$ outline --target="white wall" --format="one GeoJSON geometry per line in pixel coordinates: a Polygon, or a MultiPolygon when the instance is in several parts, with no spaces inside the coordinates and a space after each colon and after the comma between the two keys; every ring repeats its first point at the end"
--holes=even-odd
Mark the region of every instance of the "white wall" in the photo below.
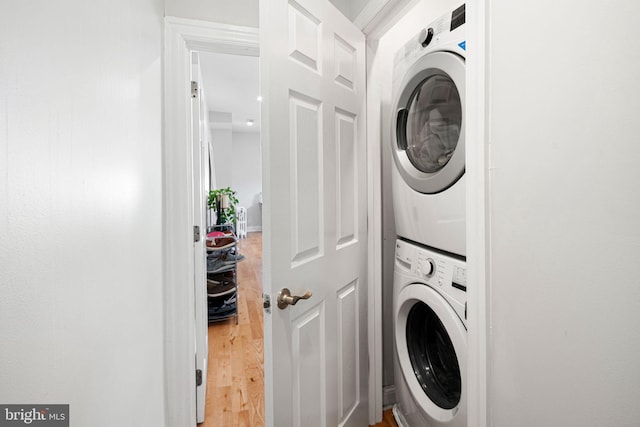
{"type": "Polygon", "coordinates": [[[262,224],[262,209],[259,203],[262,190],[262,164],[260,134],[253,132],[233,132],[233,189],[238,192],[239,206],[247,207],[247,224],[249,231],[256,231],[261,230],[262,224]]]}
{"type": "Polygon", "coordinates": [[[640,148],[637,125],[640,108],[640,28],[637,23],[640,7],[637,1],[599,2],[563,1],[513,2],[505,0],[489,0],[488,89],[489,136],[490,262],[489,413],[492,427],[533,426],[636,426],[640,421],[640,282],[636,273],[640,251],[640,148]]]}
{"type": "Polygon", "coordinates": [[[160,0],[127,1],[35,0],[28,2],[3,2],[0,6],[0,320],[0,403],[70,403],[72,426],[164,426],[161,247],[161,59],[163,6],[160,0]]]}
{"type": "Polygon", "coordinates": [[[260,134],[256,132],[233,132],[231,126],[232,119],[230,113],[210,112],[209,117],[211,121],[211,135],[215,168],[215,174],[216,188],[230,187],[237,192],[239,202],[238,206],[243,206],[247,208],[247,225],[251,232],[261,230],[262,224],[262,212],[259,197],[262,191],[260,134]]]}
{"type": "Polygon", "coordinates": [[[211,144],[213,148],[214,170],[216,188],[221,188],[232,187],[233,183],[233,145],[232,118],[230,113],[216,112],[209,112],[211,136],[211,144]]]}
{"type": "Polygon", "coordinates": [[[369,69],[368,80],[368,103],[370,107],[368,111],[368,120],[380,123],[371,125],[369,129],[380,129],[380,135],[368,135],[371,140],[378,138],[381,144],[383,228],[383,296],[383,386],[388,387],[394,385],[393,364],[394,340],[392,300],[395,241],[396,237],[391,190],[391,168],[393,164],[390,139],[392,119],[391,115],[393,67],[394,55],[408,40],[415,36],[428,24],[457,5],[459,1],[445,0],[423,0],[411,2],[400,14],[397,20],[383,35],[369,39],[368,44],[369,69]]]}
{"type": "Polygon", "coordinates": [[[165,12],[167,16],[171,16],[208,21],[258,28],[258,0],[235,0],[231,1],[225,0],[165,0],[165,12]]]}

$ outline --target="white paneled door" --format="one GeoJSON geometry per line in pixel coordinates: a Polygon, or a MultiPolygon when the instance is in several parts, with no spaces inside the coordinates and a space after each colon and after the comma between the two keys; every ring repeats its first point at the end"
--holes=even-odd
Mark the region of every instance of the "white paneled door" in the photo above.
{"type": "Polygon", "coordinates": [[[263,98],[262,123],[264,181],[264,293],[271,297],[271,313],[265,313],[265,409],[267,426],[368,426],[368,389],[366,239],[367,227],[365,117],[365,36],[326,0],[261,0],[261,89],[263,98]],[[312,295],[284,308],[278,308],[278,295],[285,287],[295,296],[312,295]]]}

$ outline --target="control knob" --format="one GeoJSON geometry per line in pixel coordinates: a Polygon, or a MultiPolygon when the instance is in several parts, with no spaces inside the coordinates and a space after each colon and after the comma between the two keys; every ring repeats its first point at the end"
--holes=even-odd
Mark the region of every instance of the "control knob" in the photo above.
{"type": "Polygon", "coordinates": [[[419,264],[420,270],[424,276],[425,277],[432,277],[435,272],[436,267],[435,264],[434,260],[430,258],[429,258],[425,260],[420,260],[419,264]]]}
{"type": "Polygon", "coordinates": [[[431,42],[433,38],[434,34],[434,30],[431,27],[427,29],[422,29],[422,30],[419,35],[418,40],[422,47],[427,47],[431,42]]]}

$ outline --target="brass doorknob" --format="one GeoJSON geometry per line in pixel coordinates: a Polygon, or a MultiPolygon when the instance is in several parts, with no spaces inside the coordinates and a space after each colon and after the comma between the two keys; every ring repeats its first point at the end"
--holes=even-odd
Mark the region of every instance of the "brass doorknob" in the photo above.
{"type": "Polygon", "coordinates": [[[290,290],[287,288],[283,288],[279,293],[277,299],[277,304],[279,309],[285,309],[289,305],[295,305],[299,300],[304,299],[309,299],[312,295],[311,291],[307,291],[304,295],[300,296],[292,296],[290,290]]]}

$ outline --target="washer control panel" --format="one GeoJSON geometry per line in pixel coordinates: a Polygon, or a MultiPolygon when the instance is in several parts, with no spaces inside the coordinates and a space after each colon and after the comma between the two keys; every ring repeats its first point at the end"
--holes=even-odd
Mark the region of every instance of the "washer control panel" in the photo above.
{"type": "Polygon", "coordinates": [[[450,295],[462,303],[466,302],[467,279],[467,273],[466,264],[463,260],[456,258],[400,240],[396,240],[396,268],[399,268],[421,280],[438,290],[450,295]]]}
{"type": "Polygon", "coordinates": [[[419,283],[432,288],[446,298],[461,319],[466,320],[467,284],[467,273],[466,264],[464,260],[434,250],[401,240],[396,240],[396,256],[395,265],[396,273],[404,273],[408,283],[419,283]]]}
{"type": "Polygon", "coordinates": [[[466,291],[467,285],[467,271],[465,267],[456,266],[453,267],[452,286],[459,289],[466,291]]]}

